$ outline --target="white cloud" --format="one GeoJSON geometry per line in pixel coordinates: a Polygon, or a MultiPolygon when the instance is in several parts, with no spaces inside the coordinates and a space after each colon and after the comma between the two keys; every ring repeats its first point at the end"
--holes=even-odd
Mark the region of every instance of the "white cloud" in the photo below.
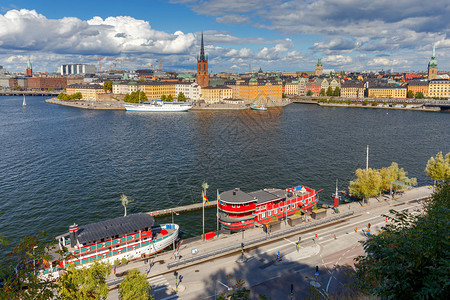
{"type": "Polygon", "coordinates": [[[322,59],[323,62],[326,63],[333,65],[343,65],[351,63],[353,61],[351,57],[347,56],[339,55],[331,55],[322,59]]]}

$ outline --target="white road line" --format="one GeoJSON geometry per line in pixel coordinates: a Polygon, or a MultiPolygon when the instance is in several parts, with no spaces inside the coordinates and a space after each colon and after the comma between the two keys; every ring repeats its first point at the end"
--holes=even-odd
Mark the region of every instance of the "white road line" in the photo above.
{"type": "Polygon", "coordinates": [[[179,295],[175,294],[161,299],[159,300],[167,300],[176,299],[179,297],[177,296],[179,295]]]}
{"type": "Polygon", "coordinates": [[[330,276],[326,289],[326,292],[328,292],[329,286],[333,277],[334,276],[330,276]]]}

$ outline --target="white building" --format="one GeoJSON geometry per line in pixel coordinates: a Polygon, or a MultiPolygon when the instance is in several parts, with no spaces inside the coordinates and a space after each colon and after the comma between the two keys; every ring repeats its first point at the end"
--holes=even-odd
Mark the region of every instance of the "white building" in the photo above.
{"type": "Polygon", "coordinates": [[[184,82],[180,82],[175,85],[175,94],[176,94],[175,98],[179,96],[177,95],[181,92],[185,95],[186,99],[189,99],[193,101],[197,101],[200,100],[201,88],[196,82],[190,83],[184,82]]]}
{"type": "Polygon", "coordinates": [[[130,93],[135,92],[139,89],[140,90],[142,90],[138,84],[137,83],[137,82],[132,81],[130,82],[113,82],[112,87],[112,93],[115,94],[132,94],[130,93]]]}
{"type": "Polygon", "coordinates": [[[88,74],[94,74],[96,73],[96,69],[95,65],[89,64],[65,64],[60,66],[59,70],[61,75],[69,75],[88,74]]]}

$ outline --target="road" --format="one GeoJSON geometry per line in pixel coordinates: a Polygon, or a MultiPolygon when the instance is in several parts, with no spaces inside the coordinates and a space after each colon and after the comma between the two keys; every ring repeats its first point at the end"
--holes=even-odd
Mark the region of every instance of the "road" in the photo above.
{"type": "MultiPolygon", "coordinates": [[[[241,261],[242,257],[237,253],[232,254],[176,270],[182,279],[178,286],[178,293],[174,292],[175,278],[172,270],[163,274],[157,274],[149,279],[155,299],[214,299],[216,295],[224,292],[240,278],[245,282],[245,286],[252,291],[252,299],[257,299],[258,294],[266,295],[272,299],[290,299],[291,284],[294,284],[294,299],[303,299],[310,293],[313,285],[318,286],[317,291],[323,294],[338,295],[348,292],[343,287],[349,279],[345,276],[346,270],[354,266],[354,258],[365,253],[360,242],[367,239],[368,226],[370,222],[370,233],[374,234],[386,224],[386,218],[382,215],[389,215],[389,209],[415,211],[423,213],[422,205],[415,201],[409,203],[394,201],[392,206],[384,205],[357,212],[354,216],[331,225],[326,225],[303,232],[294,234],[260,246],[244,250],[244,262],[241,261]],[[296,243],[301,236],[300,248],[297,252],[296,243]],[[319,270],[319,275],[315,278],[316,265],[319,270]],[[277,255],[280,251],[281,261],[277,262],[277,255]]],[[[405,201],[409,201],[430,192],[424,188],[414,195],[405,195],[405,201]]],[[[111,291],[107,299],[118,299],[117,289],[111,291]]],[[[241,241],[245,244],[246,237],[241,241]]],[[[154,270],[150,270],[150,277],[154,270]]]]}

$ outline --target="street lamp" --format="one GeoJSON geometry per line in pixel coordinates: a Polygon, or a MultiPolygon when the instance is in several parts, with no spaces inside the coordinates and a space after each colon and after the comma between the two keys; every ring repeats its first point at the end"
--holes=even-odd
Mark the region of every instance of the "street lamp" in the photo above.
{"type": "Polygon", "coordinates": [[[204,240],[205,233],[204,210],[204,206],[206,194],[206,192],[209,187],[208,183],[205,180],[202,185],[203,190],[202,193],[202,213],[203,217],[202,222],[203,226],[203,231],[202,240],[204,240]]]}
{"type": "MultiPolygon", "coordinates": [[[[228,292],[233,291],[233,288],[228,286],[229,285],[227,285],[223,283],[218,280],[217,281],[217,282],[225,287],[226,287],[228,292]]],[[[216,283],[215,286],[215,299],[217,299],[217,292],[216,283]]]]}
{"type": "MultiPolygon", "coordinates": [[[[179,213],[175,212],[172,210],[171,211],[172,220],[172,224],[174,224],[174,212],[178,217],[179,213]]],[[[175,237],[173,240],[173,249],[175,252],[175,237]]],[[[174,229],[175,231],[175,228],[174,229]]]]}

